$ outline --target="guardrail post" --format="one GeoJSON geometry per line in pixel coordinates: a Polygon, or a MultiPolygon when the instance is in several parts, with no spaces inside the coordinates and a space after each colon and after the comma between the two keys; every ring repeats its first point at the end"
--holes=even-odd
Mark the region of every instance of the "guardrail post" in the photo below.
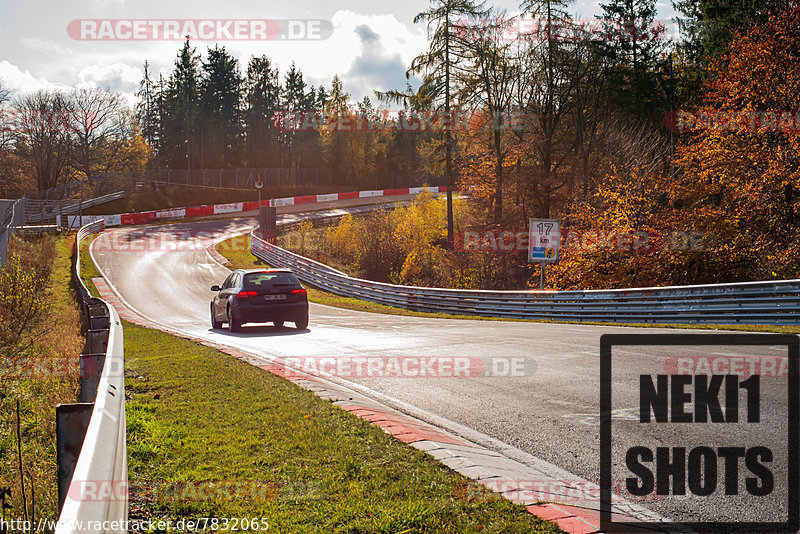
{"type": "Polygon", "coordinates": [[[96,399],[99,382],[105,362],[106,354],[104,349],[102,353],[86,354],[82,354],[79,359],[80,392],[79,397],[79,403],[91,403],[96,399]]]}
{"type": "Polygon", "coordinates": [[[59,507],[59,514],[62,509],[78,458],[80,454],[93,409],[94,403],[80,403],[78,404],[60,404],[56,406],[57,471],[59,507]]]}
{"type": "MultiPolygon", "coordinates": [[[[87,304],[87,324],[89,333],[109,329],[109,320],[108,311],[101,301],[91,298],[87,304]]],[[[89,337],[89,342],[91,339],[91,334],[89,337]]],[[[89,352],[98,352],[90,350],[89,352]]]]}
{"type": "Polygon", "coordinates": [[[87,354],[105,354],[107,348],[109,336],[109,332],[107,328],[103,329],[89,330],[87,334],[87,354]]]}
{"type": "Polygon", "coordinates": [[[8,243],[8,227],[0,227],[0,269],[4,268],[6,263],[8,243]]]}
{"type": "Polygon", "coordinates": [[[274,207],[263,206],[259,208],[259,228],[261,236],[267,242],[274,244],[276,241],[277,230],[276,213],[276,208],[274,207]]]}

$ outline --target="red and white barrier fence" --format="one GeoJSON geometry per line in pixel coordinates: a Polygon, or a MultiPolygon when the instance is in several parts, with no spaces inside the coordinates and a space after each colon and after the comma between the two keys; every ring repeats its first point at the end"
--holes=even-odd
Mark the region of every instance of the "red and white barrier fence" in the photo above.
{"type": "MultiPolygon", "coordinates": [[[[259,201],[242,202],[143,212],[109,215],[84,215],[79,222],[79,216],[68,216],[66,227],[79,227],[98,220],[104,220],[106,226],[119,226],[148,223],[166,220],[203,217],[220,214],[237,213],[259,210],[259,201]]],[[[435,186],[431,187],[421,187],[375,190],[300,196],[271,199],[261,201],[261,206],[279,207],[330,202],[339,200],[387,196],[416,195],[424,191],[433,192],[446,192],[447,186],[435,186]]],[[[59,219],[58,224],[62,224],[59,219]]]]}

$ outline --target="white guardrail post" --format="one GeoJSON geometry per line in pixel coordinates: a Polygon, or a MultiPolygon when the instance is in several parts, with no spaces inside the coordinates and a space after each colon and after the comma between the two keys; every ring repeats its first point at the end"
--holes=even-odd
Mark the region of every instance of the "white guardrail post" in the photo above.
{"type": "Polygon", "coordinates": [[[64,434],[59,439],[59,460],[66,460],[70,465],[59,465],[59,475],[70,475],[67,480],[59,480],[59,496],[63,501],[55,534],[98,532],[127,532],[128,494],[124,375],[123,332],[118,315],[112,306],[100,299],[91,297],[80,277],[80,244],[84,238],[103,230],[103,220],[84,225],[78,232],[75,274],[76,287],[80,294],[88,327],[87,355],[81,355],[81,404],[57,406],[57,434],[64,434]],[[76,446],[79,450],[70,455],[69,446],[76,446]]]}
{"type": "Polygon", "coordinates": [[[301,280],[335,294],[417,311],[505,318],[535,319],[580,322],[654,323],[669,324],[747,324],[800,325],[800,279],[791,280],[605,290],[569,291],[511,291],[461,290],[393,285],[354,278],[329,267],[266,242],[253,231],[250,248],[254,255],[271,265],[292,269],[301,280]]]}

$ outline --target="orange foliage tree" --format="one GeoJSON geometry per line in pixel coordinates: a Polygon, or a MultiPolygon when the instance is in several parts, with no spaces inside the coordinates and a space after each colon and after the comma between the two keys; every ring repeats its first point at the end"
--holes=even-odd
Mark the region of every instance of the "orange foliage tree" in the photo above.
{"type": "Polygon", "coordinates": [[[694,131],[677,151],[672,174],[650,170],[614,169],[604,180],[593,199],[568,209],[562,262],[553,268],[550,287],[580,289],[739,281],[797,277],[800,266],[800,90],[800,4],[796,0],[766,22],[742,32],[729,44],[728,53],[710,66],[706,103],[695,115],[694,131]]]}
{"type": "Polygon", "coordinates": [[[729,46],[727,55],[712,64],[706,105],[698,116],[708,118],[689,143],[679,150],[676,162],[681,172],[679,200],[701,225],[714,233],[731,259],[726,276],[732,280],[796,278],[800,267],[800,217],[800,80],[800,3],[795,0],[765,23],[737,36],[729,46]]]}
{"type": "Polygon", "coordinates": [[[720,256],[715,236],[699,229],[694,220],[670,201],[671,181],[667,175],[613,168],[591,201],[572,206],[562,233],[562,261],[550,268],[548,287],[562,289],[596,289],[672,285],[718,281],[719,266],[727,261],[720,256]]]}

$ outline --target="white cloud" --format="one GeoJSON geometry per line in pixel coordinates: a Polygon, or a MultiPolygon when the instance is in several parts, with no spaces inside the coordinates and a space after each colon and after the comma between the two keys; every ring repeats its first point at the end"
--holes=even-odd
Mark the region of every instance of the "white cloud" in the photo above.
{"type": "Polygon", "coordinates": [[[404,24],[393,15],[364,15],[346,11],[337,11],[332,18],[334,33],[328,41],[328,52],[326,60],[317,62],[307,71],[313,76],[324,76],[327,72],[328,82],[335,72],[342,77],[345,90],[350,92],[354,101],[361,100],[365,95],[373,98],[372,90],[403,89],[405,80],[404,74],[413,59],[428,47],[426,35],[418,28],[404,24]]]}
{"type": "Polygon", "coordinates": [[[70,50],[62,45],[50,39],[44,39],[36,37],[28,37],[20,40],[20,44],[32,52],[40,53],[48,56],[51,58],[58,57],[62,57],[69,54],[70,50]]]}
{"type": "Polygon", "coordinates": [[[363,34],[361,30],[356,28],[366,27],[376,36],[381,48],[388,53],[398,53],[404,61],[409,63],[416,55],[428,48],[427,37],[422,28],[406,24],[397,19],[394,15],[363,15],[347,11],[338,11],[333,15],[334,33],[331,39],[332,44],[346,43],[356,50],[360,49],[363,34]]]}
{"type": "Polygon", "coordinates": [[[65,89],[65,87],[34,76],[27,70],[23,71],[18,67],[3,59],[0,63],[0,77],[3,81],[3,85],[12,91],[12,96],[19,96],[25,93],[35,91],[41,89],[65,89]]]}
{"type": "MultiPolygon", "coordinates": [[[[413,15],[429,8],[429,0],[411,0],[394,4],[371,0],[342,0],[336,3],[308,0],[300,2],[257,2],[238,0],[176,0],[170,3],[159,0],[91,0],[77,4],[55,0],[42,0],[36,3],[0,1],[0,76],[17,92],[54,87],[67,88],[77,85],[97,85],[122,91],[130,102],[137,87],[143,61],[149,60],[156,78],[159,72],[168,75],[181,45],[181,41],[150,41],[132,42],[78,41],[69,38],[67,27],[71,20],[97,18],[108,19],[127,18],[131,19],[196,18],[230,19],[261,18],[286,19],[306,18],[330,20],[335,29],[329,39],[318,41],[231,41],[218,43],[238,59],[243,73],[251,55],[269,57],[280,70],[282,79],[293,60],[302,72],[308,84],[329,86],[334,73],[342,77],[345,89],[356,101],[378,89],[404,89],[404,73],[415,56],[428,48],[425,24],[412,24],[413,15]]],[[[600,11],[598,0],[580,0],[569,7],[589,18],[600,11]]],[[[519,0],[493,0],[490,4],[516,11],[519,0]]],[[[659,0],[659,18],[668,20],[674,13],[663,0],[659,0]]],[[[204,58],[212,43],[192,41],[204,58]]]]}
{"type": "Polygon", "coordinates": [[[76,85],[83,87],[99,87],[122,93],[131,105],[135,104],[135,99],[134,94],[138,89],[139,82],[142,76],[141,70],[123,63],[117,62],[118,63],[104,65],[100,64],[93,65],[82,68],[79,73],[80,82],[76,85]]]}

